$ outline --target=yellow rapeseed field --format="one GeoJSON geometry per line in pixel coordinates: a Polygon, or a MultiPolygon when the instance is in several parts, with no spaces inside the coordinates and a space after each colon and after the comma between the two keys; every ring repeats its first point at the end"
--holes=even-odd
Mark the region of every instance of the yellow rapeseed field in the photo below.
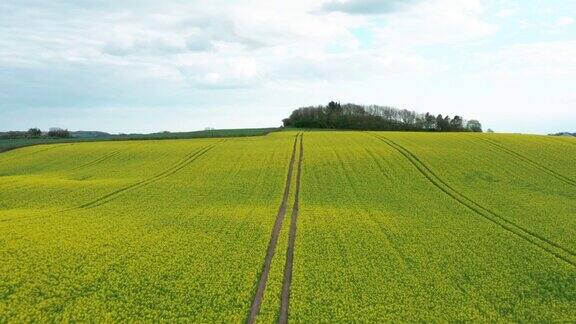
{"type": "Polygon", "coordinates": [[[478,321],[567,322],[576,321],[576,140],[526,135],[317,131],[285,131],[257,137],[208,139],[75,143],[34,146],[0,153],[0,322],[141,321],[245,322],[254,304],[275,222],[281,221],[257,321],[265,323],[278,321],[284,287],[289,290],[289,322],[353,322],[478,321]],[[289,258],[291,230],[295,235],[293,261],[289,258]],[[285,213],[278,212],[283,200],[287,203],[285,213]]]}

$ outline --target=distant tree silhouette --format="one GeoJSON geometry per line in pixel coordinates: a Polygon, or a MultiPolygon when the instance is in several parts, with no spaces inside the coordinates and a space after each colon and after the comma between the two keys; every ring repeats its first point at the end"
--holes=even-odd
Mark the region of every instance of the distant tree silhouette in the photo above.
{"type": "Polygon", "coordinates": [[[67,129],[55,128],[50,128],[48,135],[49,137],[62,138],[66,138],[70,137],[70,133],[67,129]]]}
{"type": "Polygon", "coordinates": [[[474,132],[482,132],[482,126],[480,122],[476,120],[469,120],[466,125],[466,129],[469,131],[474,132]]]}
{"type": "Polygon", "coordinates": [[[450,120],[449,116],[443,117],[440,113],[436,118],[436,130],[438,131],[445,132],[450,130],[450,120]]]}
{"type": "Polygon", "coordinates": [[[431,114],[427,112],[424,117],[425,119],[424,126],[424,130],[433,131],[431,130],[436,130],[437,126],[436,125],[436,118],[431,114]]]}
{"type": "Polygon", "coordinates": [[[314,106],[298,108],[291,113],[290,117],[283,120],[283,125],[287,127],[310,128],[352,129],[367,130],[423,131],[439,131],[443,132],[454,131],[477,131],[477,121],[465,123],[464,119],[459,116],[455,116],[453,120],[448,116],[443,116],[440,114],[435,117],[431,113],[421,114],[405,109],[398,109],[393,107],[372,105],[370,106],[365,106],[354,104],[342,104],[338,102],[332,101],[325,106],[314,106]]]}
{"type": "Polygon", "coordinates": [[[30,128],[27,132],[27,136],[31,138],[36,138],[41,136],[42,135],[42,131],[38,128],[30,128]]]}
{"type": "Polygon", "coordinates": [[[453,131],[463,131],[464,129],[464,122],[463,118],[457,115],[450,121],[450,130],[453,131]]]}

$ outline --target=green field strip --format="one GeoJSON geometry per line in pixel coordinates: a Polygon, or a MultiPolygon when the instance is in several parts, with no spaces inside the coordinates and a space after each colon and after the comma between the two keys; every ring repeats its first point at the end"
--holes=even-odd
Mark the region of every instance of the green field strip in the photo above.
{"type": "Polygon", "coordinates": [[[553,170],[521,154],[498,143],[492,139],[481,137],[475,137],[479,140],[489,145],[498,151],[503,152],[541,171],[542,172],[547,174],[566,184],[571,186],[576,187],[576,181],[553,170]]]}
{"type": "Polygon", "coordinates": [[[186,167],[216,146],[217,144],[209,145],[199,149],[191,153],[184,159],[175,165],[168,169],[152,177],[135,183],[125,187],[121,188],[103,196],[97,198],[91,201],[71,209],[67,209],[63,211],[68,211],[81,209],[94,208],[107,203],[113,200],[121,194],[126,191],[143,187],[155,182],[166,178],[176,173],[186,167]]]}
{"type": "Polygon", "coordinates": [[[271,234],[266,254],[264,260],[263,265],[256,288],[247,319],[247,323],[255,323],[260,310],[265,291],[274,255],[276,251],[276,247],[282,227],[288,206],[288,201],[290,194],[290,189],[293,176],[293,172],[298,140],[298,135],[296,135],[294,140],[291,158],[289,163],[283,197],[282,201],[279,208],[271,234]]]}
{"type": "Polygon", "coordinates": [[[232,129],[208,130],[187,132],[165,133],[137,134],[125,135],[115,135],[111,134],[105,137],[81,137],[59,138],[28,138],[0,139],[0,153],[6,152],[22,148],[41,145],[49,145],[67,143],[91,143],[114,142],[156,141],[161,140],[203,139],[226,138],[235,138],[248,137],[265,136],[281,130],[280,128],[258,128],[256,129],[232,129]]]}
{"type": "Polygon", "coordinates": [[[436,187],[460,203],[484,218],[493,222],[509,232],[514,234],[546,252],[571,265],[576,267],[576,253],[567,248],[513,222],[499,215],[475,202],[463,194],[454,189],[438,176],[425,164],[413,154],[402,146],[385,137],[374,135],[385,143],[399,152],[431,182],[436,187]]]}
{"type": "Polygon", "coordinates": [[[293,272],[294,253],[296,241],[297,227],[297,219],[299,211],[299,201],[302,173],[302,164],[304,156],[303,134],[300,134],[300,145],[296,180],[295,178],[296,185],[290,223],[290,228],[285,262],[284,275],[281,298],[280,309],[280,314],[278,323],[283,324],[288,323],[289,311],[290,292],[293,272]]]}

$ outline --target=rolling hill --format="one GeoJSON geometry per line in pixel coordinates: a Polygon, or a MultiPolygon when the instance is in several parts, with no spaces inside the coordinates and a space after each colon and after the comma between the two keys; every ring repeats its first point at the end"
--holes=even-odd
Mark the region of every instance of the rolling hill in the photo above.
{"type": "Polygon", "coordinates": [[[27,147],[0,153],[0,322],[45,321],[105,321],[286,322],[311,322],[520,321],[527,322],[574,321],[576,312],[576,139],[565,137],[462,133],[420,133],[292,130],[255,137],[64,143],[27,147]]]}

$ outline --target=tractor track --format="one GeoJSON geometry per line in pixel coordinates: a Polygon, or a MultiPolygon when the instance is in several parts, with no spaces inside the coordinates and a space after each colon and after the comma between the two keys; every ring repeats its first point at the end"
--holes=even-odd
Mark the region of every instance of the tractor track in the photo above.
{"type": "Polygon", "coordinates": [[[94,208],[105,204],[115,199],[124,192],[134,189],[140,188],[168,177],[172,175],[186,167],[194,161],[209,151],[217,145],[227,141],[227,139],[223,139],[213,144],[204,146],[190,153],[181,161],[170,168],[149,178],[137,182],[119,189],[81,205],[48,213],[42,216],[21,217],[17,217],[6,219],[0,219],[0,223],[8,222],[26,219],[27,220],[36,219],[51,215],[78,210],[94,208]]]}
{"type": "Polygon", "coordinates": [[[287,323],[288,319],[290,292],[292,278],[294,254],[297,226],[297,219],[299,211],[299,198],[301,183],[302,165],[304,152],[303,139],[303,135],[300,133],[300,151],[298,161],[294,202],[291,217],[287,251],[282,288],[280,309],[280,313],[278,323],[283,324],[287,323]]]}
{"type": "Polygon", "coordinates": [[[515,151],[504,146],[491,139],[479,137],[475,138],[489,145],[495,149],[514,157],[519,160],[547,174],[568,185],[576,187],[576,181],[553,170],[515,151]]]}
{"type": "Polygon", "coordinates": [[[22,146],[8,148],[0,150],[0,153],[3,153],[23,148],[25,148],[44,145],[48,145],[50,147],[40,149],[36,151],[32,152],[25,152],[28,154],[24,154],[21,156],[14,156],[8,157],[3,161],[10,161],[15,159],[19,159],[36,155],[36,154],[56,149],[76,144],[74,143],[37,143],[39,144],[34,144],[22,146]]]}
{"type": "Polygon", "coordinates": [[[287,177],[282,201],[278,211],[268,246],[262,271],[258,283],[257,287],[247,320],[249,324],[255,323],[258,313],[259,313],[271,267],[272,262],[275,252],[277,243],[282,227],[283,222],[286,214],[293,172],[299,134],[297,134],[294,140],[292,152],[289,164],[287,177]]]}
{"type": "Polygon", "coordinates": [[[91,201],[69,209],[62,210],[61,212],[84,209],[94,208],[110,202],[126,191],[143,187],[166,178],[174,174],[183,169],[205,154],[219,144],[226,140],[210,145],[208,145],[196,150],[189,154],[181,161],[174,165],[170,168],[149,178],[137,182],[116,190],[112,192],[97,198],[91,201]]]}
{"type": "Polygon", "coordinates": [[[86,163],[76,167],[70,170],[71,171],[76,171],[90,167],[91,167],[98,164],[103,162],[116,155],[120,153],[120,151],[114,151],[103,155],[98,158],[86,163]]]}
{"type": "Polygon", "coordinates": [[[553,256],[575,267],[576,267],[576,261],[573,260],[576,258],[576,253],[542,236],[511,221],[484,207],[453,188],[433,172],[430,168],[411,152],[402,146],[387,138],[371,134],[401,154],[430,182],[436,187],[465,207],[486,219],[553,256]]]}
{"type": "Polygon", "coordinates": [[[571,139],[569,137],[553,136],[552,136],[550,137],[558,141],[556,142],[561,142],[565,144],[567,144],[576,145],[576,141],[571,139]]]}

